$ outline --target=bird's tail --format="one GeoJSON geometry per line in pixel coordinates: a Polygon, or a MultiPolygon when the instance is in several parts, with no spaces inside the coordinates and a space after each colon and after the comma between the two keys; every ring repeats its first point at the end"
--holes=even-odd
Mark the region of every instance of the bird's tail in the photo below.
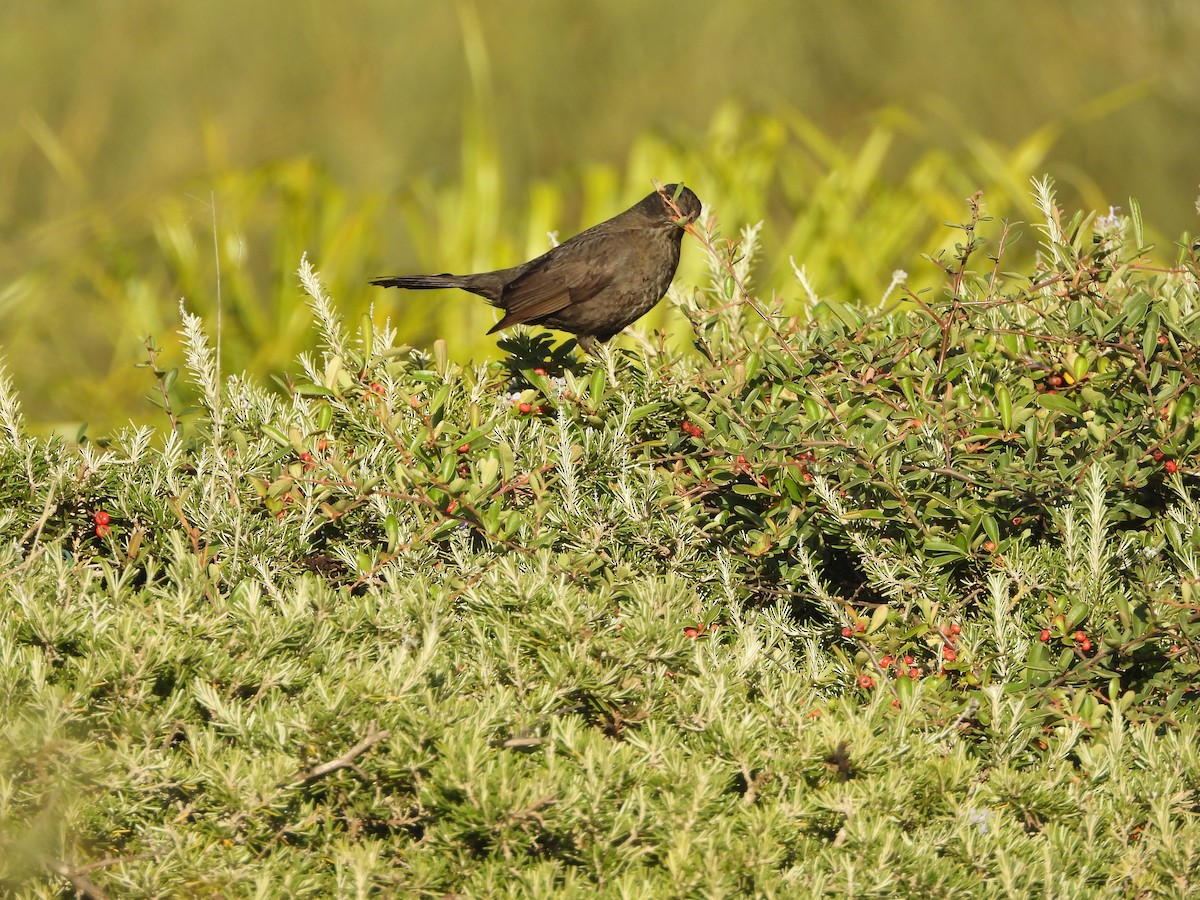
{"type": "Polygon", "coordinates": [[[469,284],[470,276],[459,276],[448,274],[438,274],[436,275],[402,276],[391,276],[372,279],[370,283],[377,286],[407,289],[461,289],[472,290],[469,284]]]}

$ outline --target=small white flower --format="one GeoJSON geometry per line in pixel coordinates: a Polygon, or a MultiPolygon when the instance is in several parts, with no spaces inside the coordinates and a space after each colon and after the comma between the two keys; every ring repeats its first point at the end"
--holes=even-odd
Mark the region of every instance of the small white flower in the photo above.
{"type": "Polygon", "coordinates": [[[1120,214],[1121,208],[1118,206],[1110,206],[1108,214],[1097,218],[1095,222],[1095,230],[1099,233],[1104,234],[1119,231],[1122,224],[1122,220],[1120,214]]]}

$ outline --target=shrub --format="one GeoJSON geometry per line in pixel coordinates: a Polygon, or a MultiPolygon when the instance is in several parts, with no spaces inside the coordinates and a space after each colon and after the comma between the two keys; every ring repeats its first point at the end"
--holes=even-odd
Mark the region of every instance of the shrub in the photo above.
{"type": "MultiPolygon", "coordinates": [[[[395,346],[395,334],[369,325],[349,334],[308,263],[300,269],[324,345],[278,395],[240,378],[222,382],[201,321],[185,312],[183,338],[200,409],[173,409],[161,448],[148,430],[127,431],[105,447],[28,439],[9,384],[0,385],[0,537],[0,882],[15,895],[199,895],[529,894],[704,895],[1149,894],[1187,890],[1200,848],[1196,833],[1197,526],[1195,409],[1197,258],[1186,245],[1169,271],[1145,263],[1138,217],[1062,220],[1049,184],[1040,184],[1043,242],[1036,271],[1021,277],[1001,268],[1012,230],[986,221],[976,200],[955,254],[933,260],[946,274],[944,295],[908,293],[898,275],[890,307],[869,314],[827,297],[793,320],[748,292],[755,231],[727,241],[708,223],[712,283],[671,293],[693,328],[697,353],[680,356],[657,333],[582,364],[543,335],[511,337],[507,362],[473,367],[395,346]]],[[[176,375],[156,368],[166,399],[176,375]]]]}

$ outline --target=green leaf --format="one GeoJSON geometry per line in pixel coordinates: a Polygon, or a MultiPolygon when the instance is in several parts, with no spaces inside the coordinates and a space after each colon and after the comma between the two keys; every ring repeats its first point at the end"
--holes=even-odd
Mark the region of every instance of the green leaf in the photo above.
{"type": "Polygon", "coordinates": [[[1081,417],[1081,412],[1078,406],[1070,400],[1059,394],[1053,394],[1043,393],[1036,396],[1036,400],[1037,404],[1047,409],[1077,417],[1081,417]]]}

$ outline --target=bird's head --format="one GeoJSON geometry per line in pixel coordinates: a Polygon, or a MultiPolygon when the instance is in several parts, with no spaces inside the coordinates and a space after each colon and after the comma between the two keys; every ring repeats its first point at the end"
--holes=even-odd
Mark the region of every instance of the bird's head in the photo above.
{"type": "Polygon", "coordinates": [[[701,213],[701,202],[695,193],[685,186],[673,183],[664,185],[658,190],[657,194],[665,206],[668,217],[673,223],[685,227],[695,221],[701,213]]]}

